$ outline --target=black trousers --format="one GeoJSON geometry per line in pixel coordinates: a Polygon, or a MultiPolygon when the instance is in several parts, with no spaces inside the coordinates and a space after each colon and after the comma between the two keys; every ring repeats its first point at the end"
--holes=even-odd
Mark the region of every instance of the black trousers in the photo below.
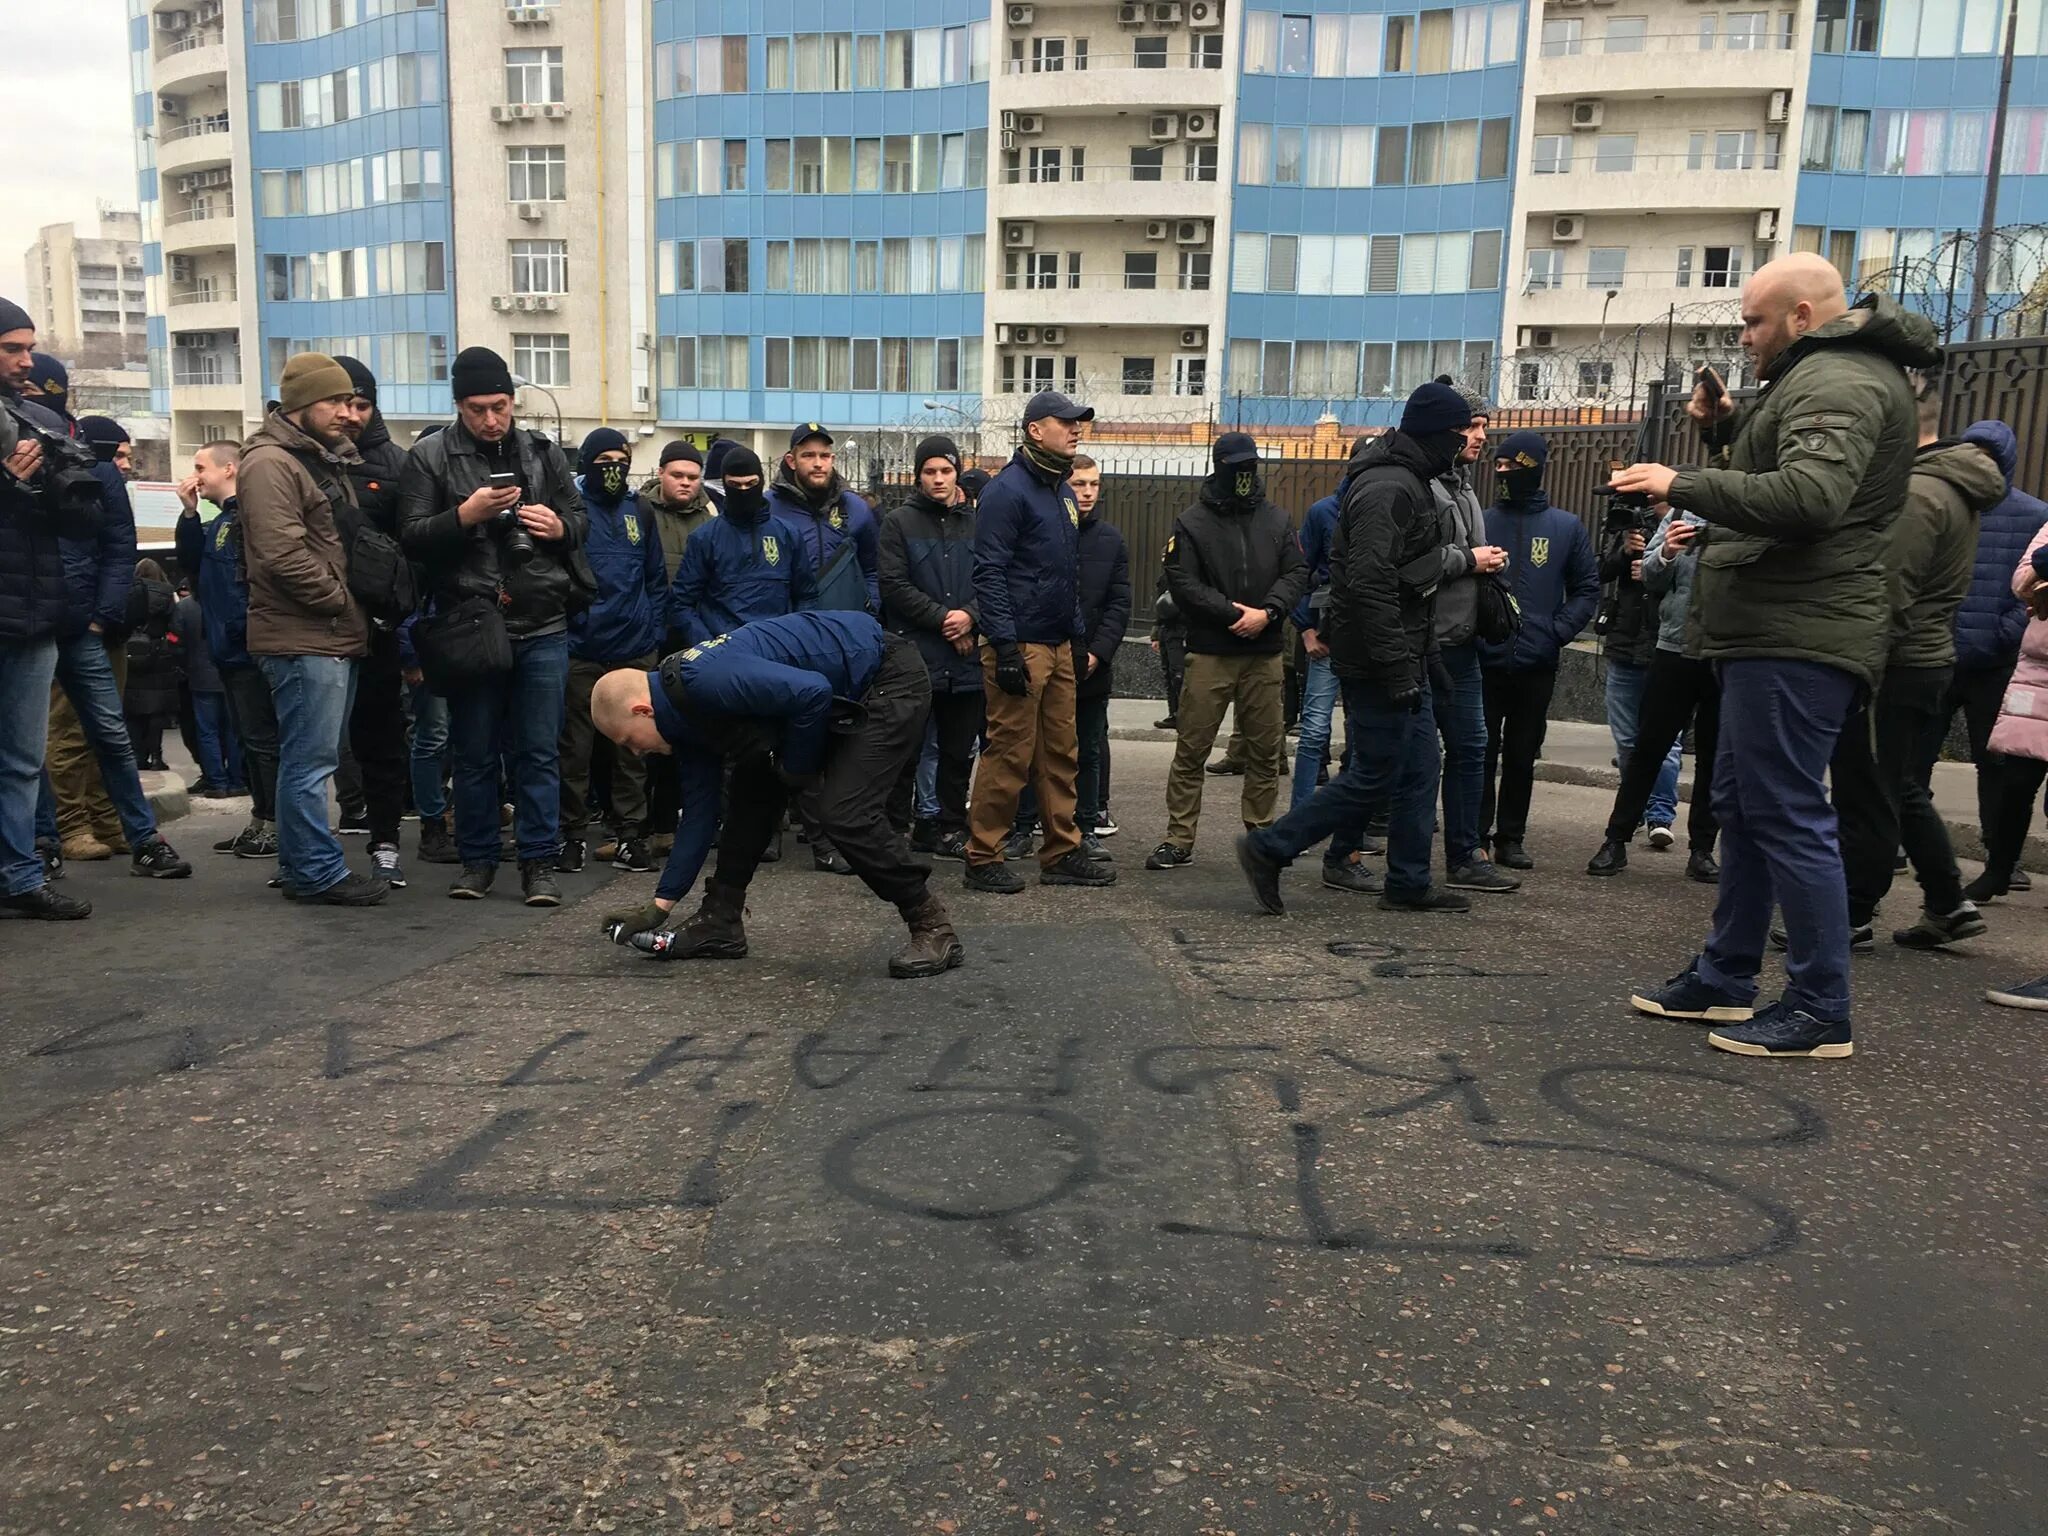
{"type": "MultiPolygon", "coordinates": [[[[872,892],[907,914],[927,899],[930,864],[914,855],[892,819],[892,805],[907,817],[917,761],[932,700],[929,673],[913,643],[892,636],[885,657],[863,700],[866,715],[852,733],[832,738],[820,784],[799,796],[799,811],[813,821],[872,892]]],[[[790,795],[765,756],[735,761],[713,879],[719,884],[743,889],[750,883],[771,836],[780,826],[790,795]]]]}
{"type": "Polygon", "coordinates": [[[1719,732],[1720,688],[1711,663],[1660,649],[1653,654],[1640,706],[1635,747],[1622,766],[1622,776],[1605,833],[1606,839],[1627,843],[1640,824],[1666,757],[1690,725],[1694,733],[1695,769],[1688,814],[1688,842],[1692,852],[1712,854],[1719,828],[1712,807],[1713,770],[1719,732]]]}
{"type": "Polygon", "coordinates": [[[1891,668],[1874,698],[1852,710],[1843,727],[1829,771],[1838,820],[1851,925],[1868,924],[1892,884],[1895,851],[1903,845],[1930,912],[1949,913],[1963,902],[1960,876],[1944,825],[1931,800],[1931,773],[1948,726],[1944,705],[1952,668],[1891,668]]]}
{"type": "Polygon", "coordinates": [[[279,734],[273,694],[262,672],[254,664],[219,667],[231,722],[242,749],[244,776],[251,791],[253,818],[273,822],[276,817],[276,787],[279,758],[279,734]]]}
{"type": "MultiPolygon", "coordinates": [[[[1999,779],[2008,760],[1990,752],[1988,742],[2013,670],[2010,664],[2001,667],[1956,669],[1943,698],[1944,732],[1959,708],[1963,712],[1972,761],[1975,766],[1980,828],[1988,848],[2000,798],[1999,779]]],[[[2022,796],[2023,813],[2030,819],[2032,795],[2022,796]]],[[[2020,837],[2026,835],[2023,822],[2020,837]]]]}
{"type": "Polygon", "coordinates": [[[2034,802],[2048,777],[2048,761],[2000,754],[1992,759],[1996,769],[1984,830],[1987,874],[2005,886],[2017,868],[2032,818],[2034,802]]]}
{"type": "MultiPolygon", "coordinates": [[[[931,696],[931,718],[936,730],[937,762],[936,772],[937,826],[942,834],[967,831],[967,800],[976,747],[985,723],[985,692],[979,688],[969,691],[934,692],[931,696]]],[[[913,793],[917,762],[914,756],[907,768],[913,793]]]]}
{"type": "Polygon", "coordinates": [[[356,695],[336,775],[336,796],[342,808],[367,807],[371,843],[397,842],[410,782],[410,765],[399,643],[395,631],[371,625],[369,651],[358,666],[356,695]]]}
{"type": "Polygon", "coordinates": [[[1478,831],[1482,847],[1497,841],[1520,842],[1525,838],[1533,789],[1534,769],[1547,733],[1547,710],[1553,696],[1557,673],[1553,669],[1524,671],[1486,670],[1483,675],[1483,696],[1487,741],[1478,831]]]}

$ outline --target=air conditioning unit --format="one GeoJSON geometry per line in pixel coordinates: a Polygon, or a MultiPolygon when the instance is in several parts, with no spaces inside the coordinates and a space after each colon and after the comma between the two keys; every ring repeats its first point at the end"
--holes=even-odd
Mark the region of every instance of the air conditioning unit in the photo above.
{"type": "Polygon", "coordinates": [[[1584,215],[1561,215],[1553,218],[1552,238],[1554,242],[1574,242],[1582,240],[1584,236],[1584,215]]]}
{"type": "Polygon", "coordinates": [[[202,0],[196,9],[195,16],[197,23],[201,25],[220,20],[223,13],[222,0],[202,0]]]}
{"type": "Polygon", "coordinates": [[[1208,244],[1210,237],[1210,226],[1207,220],[1182,220],[1175,224],[1175,242],[1181,245],[1198,246],[1208,244]]]}
{"type": "Polygon", "coordinates": [[[558,103],[549,103],[541,106],[540,113],[543,118],[558,119],[566,118],[569,114],[569,108],[566,104],[558,103]]]}
{"type": "Polygon", "coordinates": [[[217,345],[217,336],[210,332],[179,333],[174,339],[176,346],[185,350],[208,351],[215,350],[217,345]]]}
{"type": "Polygon", "coordinates": [[[1223,20],[1223,0],[1191,0],[1187,7],[1187,25],[1193,30],[1216,30],[1221,28],[1223,20]]]}
{"type": "Polygon", "coordinates": [[[155,22],[157,31],[167,33],[175,33],[187,30],[191,25],[193,20],[192,13],[184,10],[174,10],[157,13],[155,22]]]}
{"type": "Polygon", "coordinates": [[[1011,338],[1014,344],[1027,345],[1036,343],[1038,336],[1037,328],[1030,326],[1011,326],[1011,338]]]}
{"type": "Polygon", "coordinates": [[[491,119],[495,122],[501,123],[511,120],[512,110],[509,106],[502,104],[494,104],[489,109],[491,119]]]}
{"type": "Polygon", "coordinates": [[[1147,22],[1147,6],[1143,3],[1134,3],[1134,0],[1128,0],[1118,6],[1118,26],[1128,29],[1142,28],[1147,22]]]}
{"type": "Polygon", "coordinates": [[[1184,6],[1177,0],[1160,0],[1152,5],[1151,11],[1153,23],[1161,25],[1179,25],[1184,19],[1184,6]]]}
{"type": "Polygon", "coordinates": [[[230,185],[232,180],[232,171],[224,167],[212,169],[198,173],[196,179],[199,188],[225,187],[230,185]]]}
{"type": "Polygon", "coordinates": [[[1172,230],[1170,221],[1162,220],[1151,220],[1146,222],[1145,229],[1145,236],[1148,240],[1157,241],[1164,241],[1170,238],[1172,230]]]}
{"type": "Polygon", "coordinates": [[[1741,328],[1725,328],[1720,332],[1721,346],[1728,348],[1738,348],[1741,344],[1741,328]]]}
{"type": "Polygon", "coordinates": [[[1006,110],[1001,113],[1000,125],[1003,130],[1013,131],[1017,128],[1018,115],[1015,111],[1006,110]]]}
{"type": "Polygon", "coordinates": [[[537,222],[543,217],[543,209],[541,204],[534,202],[521,202],[515,205],[515,211],[518,218],[530,222],[537,222]]]}
{"type": "Polygon", "coordinates": [[[1690,335],[1690,346],[1693,351],[1698,352],[1704,351],[1712,344],[1711,333],[1706,330],[1693,330],[1690,335]]]}
{"type": "Polygon", "coordinates": [[[1013,339],[1013,327],[1008,324],[999,323],[995,328],[996,334],[996,341],[999,346],[1006,346],[1011,344],[1013,339]]]}
{"type": "Polygon", "coordinates": [[[182,116],[184,109],[182,99],[169,95],[161,95],[158,100],[158,110],[161,115],[172,117],[182,116]]]}
{"type": "Polygon", "coordinates": [[[1039,333],[1039,341],[1045,345],[1060,345],[1064,339],[1064,328],[1055,326],[1042,327],[1039,333]]]}
{"type": "Polygon", "coordinates": [[[521,103],[509,106],[507,110],[511,118],[522,120],[531,120],[537,115],[537,108],[530,104],[521,103]]]}
{"type": "Polygon", "coordinates": [[[513,308],[513,296],[504,294],[496,294],[491,297],[491,306],[494,311],[505,312],[513,308]]]}
{"type": "Polygon", "coordinates": [[[531,296],[524,294],[512,295],[511,309],[518,312],[526,312],[531,310],[532,306],[531,296]]]}
{"type": "Polygon", "coordinates": [[[1757,241],[1775,241],[1778,233],[1778,214],[1776,210],[1762,210],[1757,215],[1755,227],[1755,237],[1757,241]]]}
{"type": "Polygon", "coordinates": [[[1518,331],[1518,341],[1520,350],[1548,350],[1555,346],[1555,333],[1552,329],[1523,327],[1518,331]]]}
{"type": "Polygon", "coordinates": [[[189,283],[194,280],[195,270],[194,258],[184,255],[172,255],[170,259],[170,278],[175,283],[189,283]]]}
{"type": "Polygon", "coordinates": [[[1000,148],[1006,151],[1014,151],[1018,146],[1019,135],[1013,130],[1005,129],[1000,133],[1000,148]]]}
{"type": "Polygon", "coordinates": [[[1021,135],[1038,135],[1044,132],[1045,122],[1043,114],[1027,113],[1018,113],[1016,117],[1016,131],[1021,135]]]}
{"type": "Polygon", "coordinates": [[[1570,110],[1570,122],[1573,130],[1578,131],[1597,129],[1602,125],[1604,114],[1604,103],[1598,99],[1583,99],[1572,102],[1570,110]]]}
{"type": "Polygon", "coordinates": [[[1030,221],[1010,221],[1003,226],[1003,244],[1006,249],[1030,249],[1035,243],[1035,225],[1030,221]]]}
{"type": "Polygon", "coordinates": [[[1193,351],[1206,351],[1208,342],[1208,333],[1206,327],[1188,327],[1179,332],[1179,345],[1181,349],[1193,351]]]}
{"type": "Polygon", "coordinates": [[[507,8],[507,18],[513,25],[546,25],[552,20],[552,6],[542,6],[514,5],[507,8]]]}
{"type": "Polygon", "coordinates": [[[1184,137],[1192,141],[1213,141],[1217,135],[1217,118],[1215,113],[1204,111],[1185,113],[1183,120],[1184,137]]]}
{"type": "Polygon", "coordinates": [[[1789,119],[1790,92],[1782,89],[1771,92],[1767,106],[1766,121],[1770,123],[1784,123],[1789,119]]]}
{"type": "Polygon", "coordinates": [[[1157,113],[1150,116],[1149,137],[1154,142],[1167,142],[1179,138],[1181,120],[1179,114],[1167,113],[1157,113]]]}
{"type": "Polygon", "coordinates": [[[554,295],[535,295],[531,306],[534,311],[551,313],[559,310],[559,298],[554,295]]]}
{"type": "Polygon", "coordinates": [[[1010,4],[1007,8],[1007,21],[1012,28],[1021,28],[1033,25],[1035,18],[1035,7],[1030,4],[1010,4]]]}

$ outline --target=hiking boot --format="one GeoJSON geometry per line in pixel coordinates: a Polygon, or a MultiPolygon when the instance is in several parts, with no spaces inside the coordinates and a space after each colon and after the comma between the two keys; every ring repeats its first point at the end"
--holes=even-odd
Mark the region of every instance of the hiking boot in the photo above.
{"type": "Polygon", "coordinates": [[[1445,884],[1449,889],[1501,894],[1513,892],[1520,888],[1521,882],[1518,878],[1505,874],[1484,857],[1475,855],[1473,859],[1447,873],[1445,884]]]}
{"type": "Polygon", "coordinates": [[[1327,888],[1358,895],[1381,894],[1385,888],[1383,878],[1362,864],[1347,862],[1333,864],[1325,862],[1322,867],[1322,884],[1327,888]]]}
{"type": "Polygon", "coordinates": [[[113,858],[113,848],[88,832],[65,837],[61,842],[60,850],[64,858],[73,862],[90,862],[103,861],[113,858]]]}
{"type": "Polygon", "coordinates": [[[836,849],[826,846],[813,844],[813,862],[815,871],[836,875],[853,875],[852,867],[836,849]]]}
{"type": "Polygon", "coordinates": [[[963,883],[968,890],[989,894],[1018,894],[1026,889],[1026,880],[1003,861],[981,864],[967,863],[963,883]]]}
{"type": "Polygon", "coordinates": [[[939,837],[932,852],[933,858],[956,861],[965,861],[968,842],[968,835],[963,830],[944,834],[939,837]]]}
{"type": "Polygon", "coordinates": [[[494,881],[497,866],[493,864],[464,864],[461,875],[449,886],[448,895],[453,899],[480,900],[487,896],[494,881]]]}
{"type": "Polygon", "coordinates": [[[559,907],[562,902],[562,894],[553,877],[553,870],[550,861],[542,859],[520,861],[520,872],[524,904],[529,907],[559,907]]]}
{"type": "Polygon", "coordinates": [[[1279,876],[1283,866],[1257,849],[1252,833],[1244,833],[1235,840],[1235,850],[1238,862],[1252,890],[1255,900],[1262,911],[1272,915],[1283,915],[1285,910],[1279,887],[1279,876]]]}
{"type": "Polygon", "coordinates": [[[1226,756],[1207,765],[1205,772],[1213,776],[1243,776],[1247,770],[1244,764],[1226,756]]]}
{"type": "Polygon", "coordinates": [[[1004,854],[1006,861],[1021,862],[1029,858],[1035,845],[1035,836],[1033,828],[1014,829],[1004,845],[1004,854]]]}
{"type": "Polygon", "coordinates": [[[1595,856],[1588,863],[1586,872],[1589,876],[1602,877],[1612,877],[1626,870],[1628,863],[1628,845],[1620,840],[1609,838],[1604,841],[1595,856]]]}
{"type": "Polygon", "coordinates": [[[612,860],[612,868],[639,873],[651,871],[654,866],[645,844],[641,839],[628,836],[620,839],[612,860]]]}
{"type": "Polygon", "coordinates": [[[461,863],[461,859],[449,828],[447,816],[430,818],[422,817],[420,823],[418,857],[421,862],[440,865],[461,863]]]}
{"type": "Polygon", "coordinates": [[[560,872],[573,874],[583,872],[588,856],[588,841],[583,838],[566,838],[563,842],[557,856],[556,867],[560,872]]]}
{"type": "Polygon", "coordinates": [[[1052,865],[1040,868],[1040,885],[1065,886],[1106,887],[1115,883],[1117,875],[1112,865],[1091,859],[1083,849],[1076,848],[1052,865]]]}
{"type": "Polygon", "coordinates": [[[1194,855],[1191,848],[1180,848],[1169,842],[1162,841],[1147,857],[1144,867],[1148,870],[1172,870],[1186,867],[1194,862],[1194,855]]]}
{"type": "Polygon", "coordinates": [[[889,975],[896,978],[907,979],[937,976],[964,963],[964,951],[942,902],[928,892],[923,901],[903,914],[909,929],[909,941],[891,957],[888,964],[889,975]]]}
{"type": "Polygon", "coordinates": [[[1177,715],[1169,714],[1153,723],[1153,729],[1164,731],[1177,731],[1178,725],[1177,715]]]}
{"type": "Polygon", "coordinates": [[[1821,1020],[1802,1009],[1789,1007],[1780,1000],[1757,1012],[1748,1023],[1718,1028],[1708,1034],[1708,1043],[1719,1050],[1750,1056],[1781,1057],[1845,1058],[1854,1054],[1850,1022],[1821,1020]]]}
{"type": "Polygon", "coordinates": [[[371,848],[371,872],[376,879],[395,889],[404,889],[408,885],[401,863],[399,846],[395,843],[376,843],[371,848]]]}
{"type": "Polygon", "coordinates": [[[366,907],[381,903],[389,893],[390,885],[382,879],[352,871],[340,881],[317,893],[294,897],[298,901],[349,907],[366,907]]]}
{"type": "Polygon", "coordinates": [[[88,917],[92,912],[91,902],[56,892],[47,883],[29,891],[0,898],[0,915],[32,920],[53,921],[79,920],[88,917]]]}
{"type": "Polygon", "coordinates": [[[226,838],[214,842],[211,846],[213,852],[218,855],[233,856],[238,854],[240,845],[244,839],[258,835],[263,824],[252,815],[243,828],[226,838]]]}
{"type": "Polygon", "coordinates": [[[1660,987],[1632,993],[1629,1000],[1632,1006],[1644,1013],[1673,1019],[1735,1023],[1751,1020],[1755,1011],[1750,1003],[1706,983],[1697,972],[1697,960],[1660,987]]]}
{"type": "Polygon", "coordinates": [[[666,957],[674,959],[734,959],[746,957],[748,944],[743,925],[744,891],[715,883],[707,883],[699,909],[674,930],[665,950],[666,957]]]}
{"type": "Polygon", "coordinates": [[[1661,852],[1668,851],[1674,844],[1675,838],[1671,825],[1668,823],[1652,824],[1648,830],[1647,841],[1652,851],[1661,852]]]}
{"type": "Polygon", "coordinates": [[[1493,861],[1502,867],[1515,870],[1529,870],[1535,868],[1533,859],[1526,853],[1522,842],[1517,838],[1495,842],[1493,861]]]}
{"type": "Polygon", "coordinates": [[[1702,884],[1718,885],[1719,867],[1712,853],[1696,850],[1689,854],[1685,872],[1686,878],[1702,884]]]}
{"type": "Polygon", "coordinates": [[[157,834],[135,850],[131,857],[131,874],[140,877],[159,879],[181,879],[191,876],[192,866],[180,857],[161,834],[157,834]]]}
{"type": "Polygon", "coordinates": [[[343,836],[369,835],[371,829],[369,823],[367,806],[342,809],[336,833],[343,836]]]}
{"type": "Polygon", "coordinates": [[[2001,1006],[2033,1011],[2048,1011],[2048,975],[2013,987],[1986,989],[1985,1001],[2001,1006]]]}
{"type": "Polygon", "coordinates": [[[940,838],[938,827],[936,821],[920,817],[914,823],[910,839],[910,848],[913,853],[930,854],[936,852],[940,838]]]}
{"type": "Polygon", "coordinates": [[[1468,897],[1433,884],[1417,892],[1397,892],[1390,890],[1382,895],[1379,905],[1383,910],[1418,912],[1468,912],[1471,904],[1468,897]]]}
{"type": "MultiPolygon", "coordinates": [[[[1850,947],[1852,952],[1871,952],[1874,948],[1874,929],[1871,923],[1850,925],[1850,947]]],[[[1774,951],[1785,952],[1789,947],[1789,935],[1782,922],[1774,922],[1769,932],[1769,942],[1774,951]]]]}
{"type": "Polygon", "coordinates": [[[1972,902],[1966,900],[1952,912],[1940,914],[1923,909],[1917,921],[1910,927],[1894,931],[1893,940],[1898,946],[1915,949],[1934,949],[1981,935],[1987,931],[1987,925],[1972,902]]]}

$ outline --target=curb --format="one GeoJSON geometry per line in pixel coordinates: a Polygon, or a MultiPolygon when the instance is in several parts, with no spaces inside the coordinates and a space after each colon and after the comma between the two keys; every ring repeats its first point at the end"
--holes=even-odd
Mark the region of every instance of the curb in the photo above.
{"type": "Polygon", "coordinates": [[[187,816],[191,809],[191,799],[188,787],[182,777],[174,772],[151,771],[140,774],[144,789],[158,823],[170,822],[187,816]]]}

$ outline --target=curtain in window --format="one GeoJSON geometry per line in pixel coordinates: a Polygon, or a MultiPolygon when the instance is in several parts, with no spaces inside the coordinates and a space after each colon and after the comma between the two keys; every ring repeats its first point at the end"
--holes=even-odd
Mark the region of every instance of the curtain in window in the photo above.
{"type": "Polygon", "coordinates": [[[1263,185],[1270,179],[1272,126],[1262,123],[1244,123],[1239,126],[1239,158],[1237,180],[1248,185],[1263,185]]]}
{"type": "Polygon", "coordinates": [[[1335,187],[1342,184],[1342,150],[1345,130],[1335,127],[1315,126],[1309,128],[1305,183],[1312,187],[1335,187]]]}
{"type": "Polygon", "coordinates": [[[1478,147],[1478,120],[1454,120],[1444,125],[1444,145],[1442,161],[1442,181],[1447,184],[1468,182],[1474,179],[1478,147]]]}
{"type": "Polygon", "coordinates": [[[1342,15],[1318,14],[1313,19],[1313,74],[1318,77],[1338,77],[1344,74],[1348,18],[1342,15]]]}

